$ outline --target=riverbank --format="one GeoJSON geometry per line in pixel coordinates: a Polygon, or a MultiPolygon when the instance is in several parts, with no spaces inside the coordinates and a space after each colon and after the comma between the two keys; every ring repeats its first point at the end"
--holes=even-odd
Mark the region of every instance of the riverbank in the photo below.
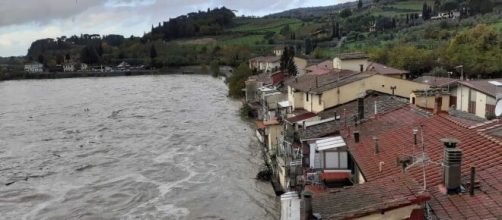
{"type": "MultiPolygon", "coordinates": [[[[151,75],[158,75],[181,74],[197,74],[208,75],[211,73],[207,70],[206,70],[201,66],[184,66],[180,67],[172,67],[160,69],[150,70],[135,70],[121,71],[105,72],[97,71],[89,72],[85,71],[73,72],[52,72],[30,73],[25,72],[7,73],[3,73],[3,75],[0,75],[0,81],[5,80],[12,80],[35,79],[49,79],[72,78],[99,77],[107,77],[128,76],[151,75]]],[[[233,68],[226,66],[220,68],[223,75],[227,77],[231,74],[233,68]]]]}

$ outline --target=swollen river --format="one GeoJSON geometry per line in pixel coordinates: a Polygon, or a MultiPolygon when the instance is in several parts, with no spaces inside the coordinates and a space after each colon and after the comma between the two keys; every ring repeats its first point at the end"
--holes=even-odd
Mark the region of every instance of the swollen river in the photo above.
{"type": "Polygon", "coordinates": [[[169,75],[131,77],[91,78],[0,82],[0,219],[230,219],[278,219],[278,202],[269,183],[260,182],[254,179],[262,162],[261,153],[250,126],[239,118],[239,102],[226,98],[227,87],[221,80],[199,75],[169,75]]]}

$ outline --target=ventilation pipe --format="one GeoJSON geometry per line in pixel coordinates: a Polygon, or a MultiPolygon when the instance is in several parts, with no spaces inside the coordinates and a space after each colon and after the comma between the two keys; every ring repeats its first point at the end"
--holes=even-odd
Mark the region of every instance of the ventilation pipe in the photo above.
{"type": "Polygon", "coordinates": [[[380,151],[380,149],[378,141],[379,140],[378,137],[374,136],[376,137],[373,137],[374,143],[374,150],[375,154],[378,154],[380,151]]]}
{"type": "Polygon", "coordinates": [[[470,179],[470,183],[469,192],[470,196],[474,196],[475,180],[475,171],[476,173],[475,169],[476,169],[475,167],[471,167],[470,179]]]}
{"type": "Polygon", "coordinates": [[[414,145],[416,146],[418,144],[417,137],[418,132],[418,128],[413,128],[414,145]]]}
{"type": "Polygon", "coordinates": [[[355,143],[359,143],[360,139],[360,135],[359,131],[355,131],[353,132],[354,140],[355,143]]]}
{"type": "Polygon", "coordinates": [[[444,151],[444,159],[443,163],[444,169],[443,176],[444,184],[447,190],[448,194],[458,194],[461,189],[461,172],[462,150],[456,147],[459,142],[457,139],[449,138],[443,138],[441,140],[445,146],[444,151]]]}
{"type": "Polygon", "coordinates": [[[359,99],[358,97],[358,115],[357,115],[359,120],[360,120],[364,119],[364,97],[360,97],[359,99]]]}

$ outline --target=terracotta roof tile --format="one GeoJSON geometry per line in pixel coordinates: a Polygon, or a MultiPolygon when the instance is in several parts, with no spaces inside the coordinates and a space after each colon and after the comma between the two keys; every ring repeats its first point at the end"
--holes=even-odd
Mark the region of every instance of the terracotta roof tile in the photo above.
{"type": "Polygon", "coordinates": [[[413,180],[403,175],[395,175],[375,181],[342,189],[337,191],[326,193],[315,193],[313,197],[313,212],[321,214],[322,219],[343,219],[360,217],[388,210],[406,206],[413,204],[419,204],[429,199],[430,195],[424,194],[418,195],[421,187],[413,180]]]}
{"type": "Polygon", "coordinates": [[[495,81],[500,82],[502,83],[502,79],[492,79],[488,80],[482,80],[462,81],[458,81],[459,84],[466,86],[479,91],[488,95],[493,96],[491,97],[496,97],[497,92],[502,92],[501,90],[497,91],[497,87],[489,82],[491,81],[495,81]]]}
{"type": "Polygon", "coordinates": [[[317,116],[315,113],[307,112],[306,113],[300,114],[286,119],[286,121],[290,122],[291,123],[296,123],[296,122],[304,120],[317,116]]]}
{"type": "Polygon", "coordinates": [[[359,59],[365,59],[369,57],[365,54],[360,52],[354,52],[352,53],[342,53],[337,55],[336,57],[342,60],[359,59]]]}
{"type": "Polygon", "coordinates": [[[362,77],[368,77],[368,74],[364,75],[360,75],[350,70],[340,70],[336,69],[325,74],[319,75],[315,75],[307,74],[290,79],[286,81],[286,85],[290,86],[295,89],[304,92],[310,92],[314,93],[319,92],[326,91],[331,89],[359,79],[362,77]]]}
{"type": "Polygon", "coordinates": [[[427,76],[423,76],[418,78],[417,78],[414,80],[413,81],[430,85],[434,87],[446,87],[446,86],[454,84],[460,80],[458,79],[443,77],[427,76]]]}
{"type": "Polygon", "coordinates": [[[404,70],[400,70],[395,68],[383,65],[383,64],[373,62],[369,64],[366,69],[368,71],[374,71],[380,73],[378,74],[387,75],[407,74],[410,72],[404,70]]]}
{"type": "MultiPolygon", "coordinates": [[[[462,126],[450,120],[445,115],[424,116],[413,112],[414,107],[409,107],[407,111],[397,110],[371,120],[359,127],[361,135],[361,142],[357,144],[351,140],[347,141],[349,149],[365,177],[369,182],[403,173],[402,168],[395,163],[397,158],[404,159],[409,155],[421,156],[420,140],[418,146],[414,145],[412,129],[419,125],[423,125],[425,151],[427,158],[437,163],[429,163],[425,166],[427,189],[433,194],[433,199],[430,204],[437,218],[442,219],[494,218],[495,219],[502,218],[502,204],[497,203],[502,196],[502,149],[502,145],[488,135],[483,136],[479,129],[462,126]],[[461,140],[458,146],[463,152],[462,173],[464,177],[469,176],[470,166],[476,166],[481,188],[476,191],[476,196],[472,197],[466,195],[446,196],[436,187],[442,183],[442,168],[440,164],[443,158],[444,146],[439,140],[445,137],[453,137],[461,140]],[[375,155],[373,136],[377,136],[380,152],[375,155]],[[384,163],[381,172],[379,168],[380,162],[384,163]]],[[[421,185],[423,184],[423,173],[422,166],[415,166],[408,169],[407,173],[421,185]]],[[[501,123],[493,120],[490,124],[485,124],[481,128],[489,128],[501,123]]]]}

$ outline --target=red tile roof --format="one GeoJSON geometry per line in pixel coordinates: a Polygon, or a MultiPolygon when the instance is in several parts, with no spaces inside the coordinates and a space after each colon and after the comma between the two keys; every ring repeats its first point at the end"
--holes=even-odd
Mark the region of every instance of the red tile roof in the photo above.
{"type": "Polygon", "coordinates": [[[445,86],[456,84],[459,80],[460,79],[448,78],[444,77],[426,76],[422,76],[412,81],[416,82],[423,83],[430,85],[434,87],[447,87],[445,86]]]}
{"type": "Polygon", "coordinates": [[[265,85],[276,85],[281,82],[284,81],[285,77],[285,75],[284,73],[279,71],[280,72],[270,73],[263,73],[256,75],[250,76],[249,79],[253,79],[259,82],[261,82],[265,85]]]}
{"type": "Polygon", "coordinates": [[[253,62],[262,62],[271,63],[275,63],[280,61],[280,57],[278,56],[266,56],[264,57],[258,57],[252,58],[248,61],[253,62]]]}
{"type": "MultiPolygon", "coordinates": [[[[435,217],[439,219],[502,219],[502,165],[498,165],[487,169],[477,173],[476,177],[476,181],[479,182],[479,188],[475,190],[474,196],[471,196],[467,193],[449,196],[442,193],[436,188],[433,187],[429,190],[434,198],[430,203],[433,208],[435,217]]],[[[466,183],[469,181],[463,181],[466,183]]]]}
{"type": "Polygon", "coordinates": [[[413,180],[403,175],[395,175],[375,181],[342,189],[338,191],[326,193],[315,193],[313,197],[313,212],[321,214],[322,219],[348,219],[361,217],[394,209],[403,207],[414,204],[421,204],[431,198],[427,193],[423,194],[419,194],[420,186],[413,180]]]}
{"type": "Polygon", "coordinates": [[[361,59],[366,59],[369,57],[365,54],[360,52],[355,52],[351,53],[342,53],[335,56],[341,60],[361,59]]]}
{"type": "Polygon", "coordinates": [[[346,84],[352,80],[359,80],[358,76],[361,75],[350,70],[344,70],[334,69],[328,73],[320,75],[316,75],[306,74],[286,81],[286,85],[290,86],[295,89],[303,92],[307,92],[314,91],[316,92],[329,90],[337,86],[346,84]]]}
{"type": "Polygon", "coordinates": [[[309,112],[307,112],[305,113],[288,118],[285,120],[291,123],[296,123],[296,122],[304,120],[317,116],[315,113],[309,112]]]}
{"type": "Polygon", "coordinates": [[[258,120],[256,121],[255,122],[258,130],[259,129],[265,129],[266,127],[266,126],[263,121],[258,120]]]}
{"type": "MultiPolygon", "coordinates": [[[[352,139],[348,141],[348,147],[366,179],[371,182],[394,175],[399,175],[403,172],[401,167],[397,165],[397,159],[405,159],[410,155],[421,156],[420,131],[417,136],[419,141],[419,146],[415,146],[411,130],[421,124],[423,128],[426,159],[430,160],[425,167],[427,189],[431,191],[434,196],[431,206],[438,216],[454,219],[464,219],[470,217],[484,218],[483,216],[490,217],[489,213],[470,213],[462,206],[466,204],[466,196],[442,196],[437,188],[442,182],[442,170],[441,163],[443,159],[444,145],[440,142],[440,138],[451,137],[459,140],[458,148],[462,149],[463,153],[462,168],[462,175],[465,177],[469,175],[471,165],[476,167],[480,175],[488,176],[491,174],[498,177],[502,176],[502,167],[492,172],[493,167],[498,167],[502,166],[502,142],[488,135],[490,130],[485,130],[502,122],[496,121],[478,126],[464,126],[454,122],[444,115],[425,116],[414,111],[415,107],[408,107],[384,115],[372,120],[368,121],[359,128],[361,135],[361,143],[355,144],[352,139]],[[373,136],[378,136],[379,153],[375,153],[373,136]],[[380,164],[384,165],[380,171],[380,164]],[[493,172],[500,172],[497,176],[493,172]]],[[[481,189],[490,188],[492,192],[481,190],[476,198],[480,200],[493,196],[499,199],[500,203],[486,202],[471,202],[472,206],[476,203],[479,210],[496,208],[491,217],[501,218],[502,202],[502,181],[487,180],[481,182],[481,189]]],[[[407,173],[421,185],[423,185],[423,170],[421,164],[417,166],[410,167],[407,173]]]]}
{"type": "Polygon", "coordinates": [[[349,172],[322,172],[320,176],[322,181],[335,181],[346,180],[351,178],[351,173],[349,172]]]}
{"type": "Polygon", "coordinates": [[[407,74],[410,72],[403,70],[397,69],[392,67],[386,66],[382,64],[373,62],[367,66],[366,71],[374,71],[380,73],[378,74],[387,75],[396,75],[407,74]]]}
{"type": "Polygon", "coordinates": [[[314,75],[320,75],[325,74],[330,72],[334,69],[333,64],[334,63],[330,60],[328,60],[314,65],[306,67],[307,74],[314,75]]]}
{"type": "Polygon", "coordinates": [[[497,89],[497,86],[490,83],[490,81],[496,81],[502,83],[502,79],[491,79],[487,80],[482,80],[462,81],[458,81],[458,83],[464,86],[466,86],[490,96],[495,97],[496,97],[497,93],[502,91],[501,89],[497,89]]]}

